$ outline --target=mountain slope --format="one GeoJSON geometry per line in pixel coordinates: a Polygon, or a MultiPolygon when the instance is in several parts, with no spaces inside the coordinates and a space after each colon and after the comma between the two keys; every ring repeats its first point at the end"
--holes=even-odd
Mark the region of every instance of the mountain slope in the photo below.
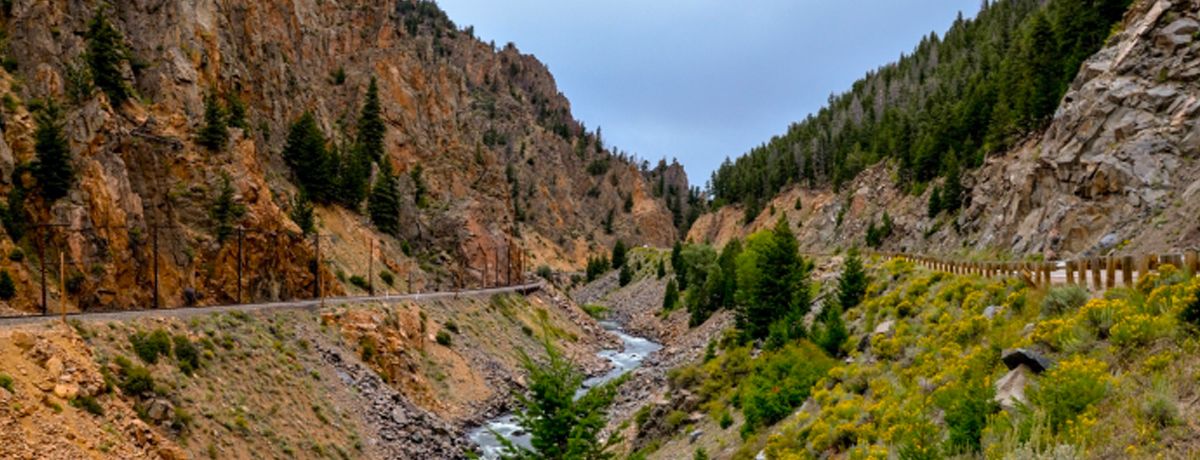
{"type": "MultiPolygon", "coordinates": [[[[241,243],[246,259],[242,301],[312,296],[316,241],[293,222],[298,185],[281,155],[290,125],[309,111],[334,152],[352,152],[360,109],[370,80],[378,81],[384,131],[384,163],[399,174],[401,229],[395,238],[375,232],[360,209],[318,205],[315,215],[322,241],[322,282],[329,293],[363,291],[345,281],[349,275],[367,276],[371,247],[375,249],[374,273],[386,268],[401,282],[367,279],[372,285],[406,289],[508,280],[523,252],[535,263],[572,266],[619,237],[635,243],[669,244],[677,235],[670,212],[635,165],[607,151],[599,139],[571,117],[569,105],[544,65],[510,45],[498,50],[458,28],[432,2],[404,0],[397,2],[131,2],[15,2],[4,11],[5,69],[0,75],[5,102],[0,185],[9,195],[3,251],[37,254],[36,243],[44,239],[49,261],[64,251],[68,309],[145,307],[153,304],[152,283],[159,286],[162,305],[238,301],[236,238],[218,238],[221,224],[246,227],[241,243]],[[46,200],[33,173],[35,117],[48,100],[64,105],[64,136],[69,140],[75,181],[63,199],[46,200]],[[95,20],[101,12],[118,34],[125,58],[117,62],[118,75],[102,74],[128,86],[134,96],[117,104],[106,91],[93,90],[87,74],[95,20]],[[228,142],[214,151],[197,145],[207,95],[244,104],[245,128],[231,128],[228,142]],[[229,176],[234,203],[246,211],[232,222],[216,222],[213,213],[224,176],[229,176]],[[38,230],[37,224],[66,224],[38,230]]],[[[8,307],[27,312],[40,305],[40,261],[13,258],[3,263],[18,287],[8,307]]],[[[57,266],[47,279],[52,304],[59,296],[57,266]]]]}
{"type": "Polygon", "coordinates": [[[896,180],[898,164],[885,161],[866,170],[838,191],[825,188],[790,187],[772,199],[748,226],[742,227],[743,207],[728,207],[700,218],[689,234],[692,240],[722,242],[770,224],[782,213],[795,225],[802,244],[813,251],[862,244],[869,225],[881,225],[884,212],[894,221],[893,236],[883,239],[884,248],[939,252],[965,250],[1061,257],[1120,249],[1127,251],[1166,251],[1194,246],[1200,237],[1200,224],[1195,220],[1200,174],[1195,161],[1200,139],[1195,123],[1200,89],[1193,78],[1200,67],[1196,6],[1185,2],[1136,1],[1106,46],[1084,62],[1047,126],[1003,154],[988,156],[980,168],[962,175],[963,210],[929,215],[930,197],[946,180],[934,181],[931,187],[909,187],[896,180]]]}

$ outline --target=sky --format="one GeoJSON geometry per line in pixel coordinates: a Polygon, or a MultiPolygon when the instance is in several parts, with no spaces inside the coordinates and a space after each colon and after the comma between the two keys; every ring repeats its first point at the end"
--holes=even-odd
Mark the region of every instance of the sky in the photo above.
{"type": "Polygon", "coordinates": [[[702,186],[726,157],[735,158],[786,130],[787,126],[820,109],[832,93],[841,93],[865,73],[912,51],[921,38],[934,31],[941,35],[960,13],[973,18],[982,0],[591,0],[441,0],[437,2],[461,28],[473,24],[477,38],[502,46],[509,41],[546,64],[571,103],[573,115],[591,129],[601,127],[605,143],[655,163],[659,158],[678,159],[685,167],[692,184],[702,186]]]}

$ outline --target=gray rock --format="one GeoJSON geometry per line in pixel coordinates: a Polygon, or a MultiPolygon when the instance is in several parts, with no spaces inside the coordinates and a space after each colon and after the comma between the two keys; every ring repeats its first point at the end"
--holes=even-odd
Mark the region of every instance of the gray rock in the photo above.
{"type": "Polygon", "coordinates": [[[703,434],[703,431],[699,430],[695,430],[691,432],[690,432],[688,436],[689,438],[689,443],[692,444],[696,442],[703,434]]]}
{"type": "Polygon", "coordinates": [[[877,325],[873,332],[873,335],[886,335],[890,336],[892,332],[894,325],[894,321],[888,320],[877,325]]]}
{"type": "Polygon", "coordinates": [[[1191,42],[1195,33],[1200,29],[1200,23],[1190,18],[1185,17],[1175,21],[1161,30],[1156,37],[1155,43],[1158,47],[1171,49],[1191,42]]]}
{"type": "Polygon", "coordinates": [[[1053,366],[1052,361],[1033,350],[1022,348],[1005,351],[1002,355],[1002,360],[1010,370],[1025,365],[1030,370],[1035,373],[1040,373],[1048,369],[1053,366]]]}
{"type": "Polygon", "coordinates": [[[146,415],[152,420],[156,422],[160,422],[165,421],[172,412],[172,406],[167,400],[159,398],[150,402],[146,415]]]}
{"type": "Polygon", "coordinates": [[[994,384],[996,393],[994,399],[1001,407],[1007,410],[1012,410],[1022,404],[1026,403],[1024,391],[1030,379],[1032,372],[1029,367],[1022,364],[1011,370],[994,384]]]}
{"type": "Polygon", "coordinates": [[[1003,307],[995,305],[992,305],[985,308],[982,315],[988,319],[992,319],[1001,311],[1003,307]]]}
{"type": "Polygon", "coordinates": [[[1105,235],[1100,239],[1099,244],[1102,249],[1108,249],[1116,246],[1120,242],[1119,236],[1114,233],[1110,233],[1105,235]]]}

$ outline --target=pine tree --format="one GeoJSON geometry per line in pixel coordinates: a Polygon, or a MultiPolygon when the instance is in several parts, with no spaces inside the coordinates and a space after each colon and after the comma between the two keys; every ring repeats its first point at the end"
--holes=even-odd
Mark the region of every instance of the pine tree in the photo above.
{"type": "Polygon", "coordinates": [[[600,441],[600,432],[607,426],[607,412],[616,395],[616,385],[611,382],[592,388],[576,399],[575,394],[585,378],[547,339],[543,344],[546,351],[545,364],[539,365],[529,356],[522,352],[522,364],[527,372],[528,390],[516,395],[518,408],[516,414],[517,421],[531,436],[531,449],[521,448],[501,436],[500,440],[504,448],[500,458],[507,460],[573,460],[577,459],[606,460],[616,457],[608,450],[622,441],[619,434],[613,434],[604,441],[600,441]]]}
{"type": "Polygon", "coordinates": [[[626,264],[621,267],[619,274],[619,286],[623,287],[629,284],[632,280],[633,273],[632,268],[629,264],[626,264]]]}
{"type": "Polygon", "coordinates": [[[961,207],[965,193],[961,184],[960,169],[952,151],[948,156],[947,165],[947,172],[944,187],[941,192],[940,203],[941,208],[949,213],[953,213],[961,207]]]}
{"type": "Polygon", "coordinates": [[[934,186],[931,191],[927,207],[927,214],[929,218],[934,218],[941,212],[942,208],[941,197],[942,193],[940,187],[934,186]]]}
{"type": "Polygon", "coordinates": [[[226,121],[226,116],[215,93],[214,91],[205,97],[205,102],[204,125],[200,130],[197,136],[197,143],[213,151],[217,151],[223,149],[228,141],[229,137],[226,121]]]}
{"type": "Polygon", "coordinates": [[[117,106],[133,96],[133,91],[124,77],[123,63],[129,61],[129,51],[120,32],[108,21],[102,7],[96,13],[89,23],[85,36],[87,43],[86,57],[95,85],[107,94],[113,106],[117,106]]]}
{"type": "Polygon", "coordinates": [[[35,148],[36,157],[32,170],[42,197],[49,202],[53,202],[65,196],[69,192],[74,180],[74,172],[69,145],[63,129],[61,109],[56,103],[50,102],[36,115],[35,148]]]}
{"type": "Polygon", "coordinates": [[[12,299],[15,295],[15,285],[13,280],[7,270],[0,270],[0,300],[7,301],[12,299]]]}
{"type": "Polygon", "coordinates": [[[300,228],[302,233],[307,236],[313,233],[315,229],[315,221],[312,203],[308,199],[303,193],[296,195],[293,201],[290,216],[293,221],[300,228]]]}
{"type": "Polygon", "coordinates": [[[362,201],[367,198],[371,169],[372,160],[363,152],[360,145],[354,149],[337,154],[338,161],[337,192],[336,200],[348,209],[356,212],[360,211],[362,201]]]}
{"type": "Polygon", "coordinates": [[[679,291],[675,279],[670,279],[667,283],[662,306],[663,310],[669,311],[675,308],[679,301],[679,291]]]}
{"type": "Polygon", "coordinates": [[[627,249],[624,240],[618,239],[614,245],[612,250],[611,261],[614,268],[619,268],[624,266],[626,262],[627,249]]]}
{"type": "Polygon", "coordinates": [[[852,248],[848,253],[844,263],[842,272],[838,280],[838,304],[847,310],[856,307],[862,300],[869,282],[860,257],[857,248],[852,248]]]}
{"type": "Polygon", "coordinates": [[[664,259],[660,258],[658,261],[656,275],[657,279],[662,279],[666,274],[665,264],[664,259]]]}
{"type": "Polygon", "coordinates": [[[231,179],[228,175],[222,174],[221,183],[217,191],[217,196],[210,211],[210,215],[214,223],[214,229],[218,242],[223,242],[234,230],[234,222],[242,217],[246,211],[245,207],[237,201],[231,179]]]}
{"type": "Polygon", "coordinates": [[[842,309],[840,305],[833,303],[824,308],[818,318],[819,328],[819,332],[814,338],[817,344],[823,348],[828,354],[834,357],[840,357],[844,355],[844,345],[849,335],[847,328],[842,317],[842,309]]]}
{"type": "Polygon", "coordinates": [[[380,231],[388,234],[398,236],[400,228],[400,200],[397,182],[386,162],[381,168],[371,192],[368,204],[368,210],[371,220],[380,231]]]}
{"type": "Polygon", "coordinates": [[[333,202],[335,198],[335,183],[336,177],[335,162],[327,151],[325,138],[317,124],[312,112],[305,112],[290,128],[283,154],[284,159],[296,176],[300,187],[313,202],[325,204],[333,202]]]}
{"type": "Polygon", "coordinates": [[[248,130],[249,126],[246,117],[246,107],[244,102],[238,94],[232,92],[225,95],[225,103],[228,114],[228,118],[227,122],[228,126],[242,129],[244,131],[248,130]]]}
{"type": "Polygon", "coordinates": [[[738,259],[737,280],[737,326],[752,338],[765,338],[771,330],[782,331],[786,338],[798,338],[804,336],[803,317],[810,309],[810,299],[807,263],[800,257],[798,244],[786,220],[781,217],[773,229],[758,232],[750,238],[738,259]]]}
{"type": "Polygon", "coordinates": [[[361,111],[358,123],[357,144],[359,151],[372,161],[381,161],[384,151],[384,137],[386,133],[386,126],[381,115],[381,108],[376,80],[373,76],[367,91],[364,105],[361,111]]]}

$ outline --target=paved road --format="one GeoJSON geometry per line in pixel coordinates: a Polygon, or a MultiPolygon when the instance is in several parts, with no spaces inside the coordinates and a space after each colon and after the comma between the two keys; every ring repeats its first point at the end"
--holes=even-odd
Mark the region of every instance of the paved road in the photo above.
{"type": "MultiPolygon", "coordinates": [[[[309,300],[183,308],[147,310],[133,310],[109,312],[89,312],[68,314],[67,318],[85,321],[119,321],[137,318],[183,318],[231,311],[250,312],[296,310],[315,310],[323,305],[327,306],[369,303],[393,303],[407,301],[468,297],[490,296],[495,294],[541,290],[543,286],[540,282],[514,286],[460,291],[450,291],[396,295],[356,296],[326,298],[322,300],[309,300]]],[[[34,324],[62,319],[60,315],[0,318],[0,327],[34,324]]]]}

